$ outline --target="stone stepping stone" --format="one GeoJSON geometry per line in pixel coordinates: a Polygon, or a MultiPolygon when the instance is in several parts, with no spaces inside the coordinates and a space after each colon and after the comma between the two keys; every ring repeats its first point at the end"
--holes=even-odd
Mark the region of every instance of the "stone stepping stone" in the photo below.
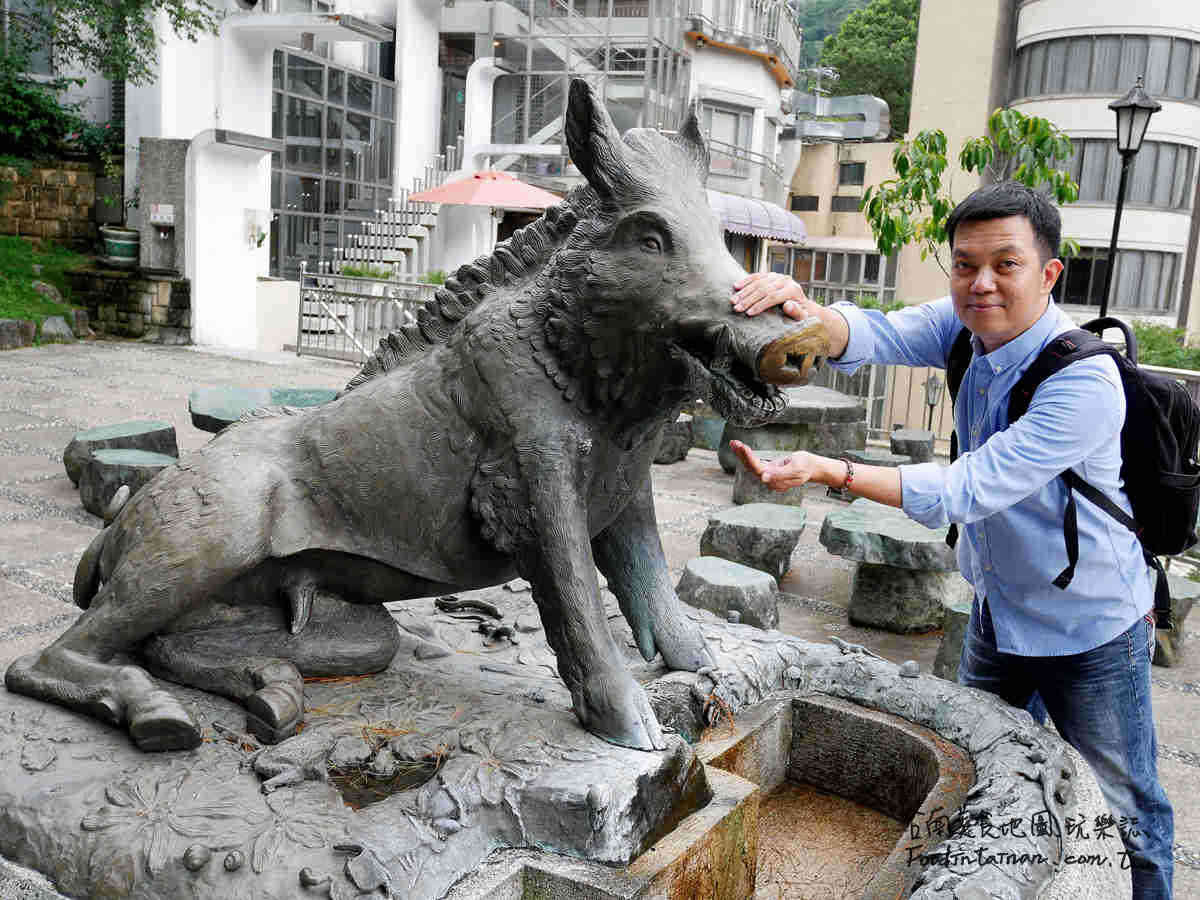
{"type": "Polygon", "coordinates": [[[890,451],[875,447],[867,447],[863,449],[852,449],[844,450],[841,455],[856,463],[885,467],[895,467],[911,464],[913,461],[911,457],[894,453],[890,451]]]}
{"type": "Polygon", "coordinates": [[[730,440],[737,439],[756,450],[788,452],[798,450],[805,450],[827,456],[836,456],[848,449],[861,449],[865,447],[867,434],[866,409],[861,400],[826,387],[808,385],[783,389],[788,404],[781,416],[770,424],[757,428],[746,428],[726,422],[717,455],[726,473],[734,474],[736,456],[728,447],[730,440]]]}
{"type": "Polygon", "coordinates": [[[932,671],[935,676],[951,681],[956,681],[964,637],[972,608],[973,598],[967,598],[944,602],[943,634],[932,671]]]}
{"type": "Polygon", "coordinates": [[[693,442],[693,416],[686,414],[681,414],[675,422],[667,424],[663,429],[659,446],[653,461],[659,464],[670,464],[684,460],[693,442]]]}
{"type": "Polygon", "coordinates": [[[701,539],[700,550],[702,556],[715,556],[766,572],[778,580],[790,569],[790,558],[807,523],[805,510],[771,503],[753,503],[727,509],[710,517],[707,528],[701,539]]]}
{"type": "Polygon", "coordinates": [[[852,584],[849,613],[851,623],[899,633],[926,631],[940,627],[943,617],[943,603],[972,597],[970,585],[958,574],[954,551],[945,544],[947,528],[929,529],[910,519],[899,509],[860,498],[847,506],[830,512],[823,523],[819,542],[831,553],[859,563],[852,584]]]}
{"type": "Polygon", "coordinates": [[[765,629],[774,629],[778,623],[778,593],[776,580],[766,572],[713,556],[704,556],[688,562],[676,589],[680,600],[694,607],[711,611],[726,621],[735,612],[741,622],[765,629]]]}
{"type": "MultiPolygon", "coordinates": [[[[732,502],[739,505],[760,503],[784,506],[798,507],[803,504],[805,492],[802,488],[793,489],[783,492],[776,492],[767,486],[743,464],[740,458],[735,455],[736,467],[732,502]]],[[[755,455],[767,462],[787,456],[787,452],[757,451],[755,455]]]]}
{"type": "Polygon", "coordinates": [[[194,389],[189,396],[189,411],[193,425],[200,430],[216,433],[239,419],[245,413],[258,408],[274,406],[309,407],[325,404],[335,399],[339,392],[335,389],[313,388],[258,388],[236,387],[211,387],[194,389]]]}
{"type": "Polygon", "coordinates": [[[711,450],[718,450],[725,423],[725,419],[719,416],[712,408],[702,401],[698,401],[692,410],[693,446],[697,448],[711,450]]]}
{"type": "Polygon", "coordinates": [[[135,449],[178,457],[178,447],[174,427],[167,423],[156,421],[133,421],[98,427],[77,432],[64,451],[63,460],[66,471],[72,483],[78,486],[83,465],[93,451],[101,449],[135,449]]]}
{"type": "Polygon", "coordinates": [[[1182,577],[1168,574],[1168,579],[1171,596],[1174,624],[1174,630],[1167,632],[1156,630],[1155,639],[1156,643],[1153,664],[1163,667],[1174,667],[1182,664],[1184,647],[1185,621],[1196,599],[1200,594],[1200,583],[1182,577]]]}
{"type": "Polygon", "coordinates": [[[933,432],[919,429],[897,429],[891,433],[890,443],[893,454],[910,456],[912,463],[920,463],[932,461],[934,456],[934,443],[935,437],[933,432]]]}
{"type": "Polygon", "coordinates": [[[128,485],[131,496],[152,480],[163,469],[176,464],[179,460],[174,456],[134,449],[96,449],[84,463],[79,484],[82,506],[94,515],[102,517],[114,495],[122,485],[128,485]]]}

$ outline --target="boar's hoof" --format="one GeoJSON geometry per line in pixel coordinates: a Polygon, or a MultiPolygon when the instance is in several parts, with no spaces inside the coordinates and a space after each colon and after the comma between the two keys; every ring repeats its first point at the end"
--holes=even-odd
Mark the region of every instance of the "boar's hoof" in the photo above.
{"type": "Polygon", "coordinates": [[[703,667],[716,667],[716,661],[698,625],[687,617],[681,610],[678,614],[657,623],[654,632],[655,642],[667,667],[676,671],[697,671],[703,667]]]}
{"type": "Polygon", "coordinates": [[[589,674],[579,686],[572,691],[574,708],[582,725],[595,736],[616,745],[642,750],[660,750],[666,748],[666,741],[655,714],[643,689],[626,671],[611,671],[589,674]]]}
{"type": "Polygon", "coordinates": [[[247,718],[247,730],[265,744],[276,744],[294,735],[302,721],[303,713],[303,699],[302,686],[282,681],[268,684],[250,697],[246,702],[247,718]]]}
{"type": "Polygon", "coordinates": [[[165,690],[152,690],[129,708],[129,733],[139,749],[150,752],[193,749],[201,743],[202,734],[180,702],[165,690]]]}

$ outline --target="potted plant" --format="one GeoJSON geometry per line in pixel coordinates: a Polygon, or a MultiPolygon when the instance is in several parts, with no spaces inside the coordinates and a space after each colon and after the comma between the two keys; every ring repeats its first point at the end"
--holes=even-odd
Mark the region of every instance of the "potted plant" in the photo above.
{"type": "Polygon", "coordinates": [[[128,212],[139,205],[139,192],[136,187],[128,200],[123,198],[123,167],[119,155],[123,151],[122,129],[109,123],[102,124],[83,123],[78,131],[68,136],[69,140],[99,162],[100,173],[97,178],[96,193],[97,200],[95,217],[98,224],[103,250],[100,260],[103,264],[118,268],[133,268],[138,265],[140,252],[140,231],[125,224],[128,212]]]}
{"type": "MultiPolygon", "coordinates": [[[[117,268],[134,268],[139,264],[140,254],[140,231],[125,224],[101,224],[99,228],[103,249],[103,254],[100,259],[103,264],[117,268]]],[[[139,190],[136,186],[130,199],[122,201],[123,221],[130,210],[139,207],[139,190]]]]}

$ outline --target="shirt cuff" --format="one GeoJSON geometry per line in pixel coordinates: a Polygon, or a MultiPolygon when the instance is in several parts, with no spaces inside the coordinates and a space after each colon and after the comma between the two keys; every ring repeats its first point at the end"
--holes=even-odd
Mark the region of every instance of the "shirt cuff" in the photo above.
{"type": "Polygon", "coordinates": [[[870,359],[874,349],[874,337],[869,323],[861,308],[850,302],[840,301],[829,307],[842,315],[848,325],[848,343],[842,355],[836,359],[828,359],[829,364],[837,370],[851,373],[870,359]]]}
{"type": "Polygon", "coordinates": [[[938,463],[929,462],[900,466],[902,501],[903,511],[912,519],[929,528],[939,528],[949,524],[943,499],[946,469],[938,463]]]}

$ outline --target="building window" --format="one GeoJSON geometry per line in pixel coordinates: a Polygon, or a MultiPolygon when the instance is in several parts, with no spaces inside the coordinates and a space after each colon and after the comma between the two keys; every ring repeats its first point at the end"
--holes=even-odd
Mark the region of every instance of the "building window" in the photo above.
{"type": "Polygon", "coordinates": [[[715,174],[745,177],[749,170],[746,153],[752,149],[752,135],[753,115],[750,109],[718,105],[706,102],[702,108],[703,126],[708,137],[710,156],[710,171],[715,174]]]}
{"type": "Polygon", "coordinates": [[[831,197],[831,210],[834,212],[858,212],[860,207],[861,197],[857,196],[835,196],[831,197]]]}
{"type": "Polygon", "coordinates": [[[863,185],[865,177],[865,162],[843,162],[839,164],[839,185],[863,185]]]}
{"type": "Polygon", "coordinates": [[[1200,99],[1200,42],[1186,38],[1143,35],[1102,35],[1051,39],[1025,45],[1016,54],[1011,91],[1013,99],[1060,94],[1089,93],[1108,95],[1124,92],[1140,74],[1145,76],[1145,91],[1158,98],[1189,100],[1200,99]]]}
{"type": "MultiPolygon", "coordinates": [[[[1126,193],[1126,203],[1169,210],[1190,210],[1193,202],[1196,155],[1195,148],[1185,145],[1156,141],[1145,141],[1131,166],[1126,193]]],[[[1084,202],[1115,203],[1121,163],[1114,139],[1073,139],[1074,153],[1067,166],[1073,178],[1079,185],[1079,201],[1084,202]]]]}
{"type": "Polygon", "coordinates": [[[853,252],[800,248],[790,249],[792,278],[800,284],[811,299],[824,303],[846,300],[859,303],[868,298],[886,305],[895,302],[895,289],[898,258],[894,255],[885,259],[876,253],[853,252]]]}
{"type": "MultiPolygon", "coordinates": [[[[22,17],[41,12],[45,5],[45,0],[0,0],[0,51],[7,52],[8,47],[17,37],[22,17]]],[[[23,43],[28,54],[28,65],[27,74],[47,76],[55,75],[50,48],[37,41],[35,45],[27,38],[23,43]]]]}
{"type": "MultiPolygon", "coordinates": [[[[1151,313],[1175,311],[1177,305],[1177,276],[1181,270],[1179,254],[1134,250],[1118,250],[1111,291],[1110,308],[1151,313]]],[[[1099,306],[1108,264],[1107,248],[1082,248],[1078,256],[1064,260],[1064,269],[1054,293],[1061,303],[1080,306],[1099,306]]]]}
{"type": "Polygon", "coordinates": [[[362,228],[362,220],[385,206],[391,194],[394,83],[360,71],[337,68],[319,57],[289,49],[274,52],[272,114],[272,136],[284,140],[284,153],[272,155],[272,223],[270,270],[273,275],[296,278],[303,260],[313,269],[362,228]]]}
{"type": "Polygon", "coordinates": [[[819,198],[815,195],[792,195],[790,203],[790,209],[797,212],[802,211],[812,211],[814,212],[819,210],[819,198]]]}

